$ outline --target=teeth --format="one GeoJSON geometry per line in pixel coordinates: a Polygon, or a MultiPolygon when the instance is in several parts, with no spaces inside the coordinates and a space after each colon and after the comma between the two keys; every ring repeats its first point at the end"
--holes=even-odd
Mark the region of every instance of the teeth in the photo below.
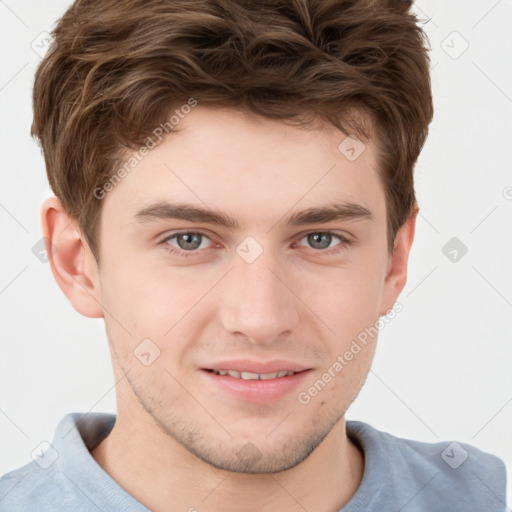
{"type": "Polygon", "coordinates": [[[241,376],[242,379],[247,380],[256,380],[260,379],[260,375],[256,373],[248,372],[241,372],[240,376],[241,376]]]}
{"type": "Polygon", "coordinates": [[[262,374],[250,372],[241,372],[233,370],[213,370],[213,373],[224,376],[228,375],[235,378],[240,378],[246,380],[265,380],[283,377],[292,375],[296,372],[290,371],[283,371],[271,373],[266,373],[262,374]]]}

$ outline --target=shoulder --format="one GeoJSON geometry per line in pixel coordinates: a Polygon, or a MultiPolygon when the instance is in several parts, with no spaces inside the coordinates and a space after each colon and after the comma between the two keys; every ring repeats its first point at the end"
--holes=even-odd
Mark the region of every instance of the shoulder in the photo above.
{"type": "MultiPolygon", "coordinates": [[[[107,490],[106,501],[111,496],[125,496],[124,492],[117,485],[96,463],[89,452],[90,448],[98,443],[110,431],[116,416],[97,413],[82,414],[72,413],[65,416],[58,424],[52,443],[44,442],[33,455],[33,460],[25,465],[6,474],[0,480],[0,512],[12,512],[47,511],[58,512],[72,510],[78,512],[88,512],[98,498],[99,489],[107,490]]],[[[126,496],[125,501],[130,502],[131,498],[126,496]]],[[[117,497],[117,501],[123,500],[117,497]]]]}
{"type": "Polygon", "coordinates": [[[65,498],[73,496],[72,482],[66,478],[56,463],[47,468],[40,466],[33,461],[4,475],[0,480],[0,512],[12,512],[38,510],[64,510],[66,505],[73,504],[65,498]],[[56,508],[58,502],[62,502],[62,508],[56,508]]]}
{"type": "Polygon", "coordinates": [[[481,450],[467,443],[454,441],[444,441],[431,443],[402,438],[380,431],[364,422],[348,421],[347,426],[347,434],[364,450],[367,466],[373,466],[374,470],[368,467],[368,471],[372,478],[381,480],[392,486],[394,498],[399,507],[410,502],[410,510],[488,510],[492,512],[505,510],[506,479],[506,470],[504,462],[496,456],[481,450]]]}

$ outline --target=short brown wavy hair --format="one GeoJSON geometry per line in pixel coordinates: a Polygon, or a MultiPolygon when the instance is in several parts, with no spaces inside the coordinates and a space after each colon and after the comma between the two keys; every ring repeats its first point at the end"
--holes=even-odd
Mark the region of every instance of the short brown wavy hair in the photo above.
{"type": "Polygon", "coordinates": [[[37,69],[33,93],[34,118],[31,133],[41,141],[50,186],[69,214],[76,220],[97,260],[97,229],[102,202],[94,192],[111,178],[127,149],[137,149],[160,123],[164,123],[173,109],[194,97],[199,104],[233,108],[301,125],[318,116],[347,134],[354,133],[363,140],[373,133],[379,156],[379,171],[386,193],[388,246],[392,251],[396,234],[416,206],[413,169],[424,143],[433,114],[427,39],[410,9],[410,1],[393,0],[76,0],[59,21],[52,34],[56,41],[37,69]],[[361,117],[370,120],[370,130],[358,121],[361,117]]]}

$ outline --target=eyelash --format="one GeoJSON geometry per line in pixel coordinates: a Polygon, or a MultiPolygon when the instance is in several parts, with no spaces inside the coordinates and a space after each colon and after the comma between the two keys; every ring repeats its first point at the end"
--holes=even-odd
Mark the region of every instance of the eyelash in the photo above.
{"type": "MultiPolygon", "coordinates": [[[[196,234],[211,240],[206,234],[200,231],[182,231],[173,234],[167,237],[161,242],[166,250],[172,254],[187,257],[195,256],[199,253],[199,249],[188,251],[180,250],[169,244],[168,242],[180,235],[187,234],[196,234]]],[[[346,238],[339,234],[329,230],[323,231],[314,231],[307,233],[300,238],[299,241],[312,234],[326,234],[338,239],[340,243],[329,249],[311,249],[323,255],[331,255],[350,245],[350,241],[346,238]]]]}

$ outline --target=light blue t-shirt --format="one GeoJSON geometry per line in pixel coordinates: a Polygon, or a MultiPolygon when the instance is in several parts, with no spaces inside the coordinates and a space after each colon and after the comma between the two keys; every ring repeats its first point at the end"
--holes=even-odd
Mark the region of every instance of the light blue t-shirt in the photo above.
{"type": "MultiPolygon", "coordinates": [[[[360,487],[341,512],[505,512],[506,469],[504,463],[497,457],[464,443],[451,442],[427,443],[399,438],[378,430],[363,422],[347,421],[347,434],[363,451],[365,459],[364,475],[360,487]]],[[[82,414],[74,413],[64,417],[58,425],[53,441],[36,452],[32,462],[0,478],[0,512],[92,512],[148,512],[147,508],[133,498],[112,479],[96,462],[89,452],[109,434],[115,422],[115,415],[95,413],[82,414]]]]}

